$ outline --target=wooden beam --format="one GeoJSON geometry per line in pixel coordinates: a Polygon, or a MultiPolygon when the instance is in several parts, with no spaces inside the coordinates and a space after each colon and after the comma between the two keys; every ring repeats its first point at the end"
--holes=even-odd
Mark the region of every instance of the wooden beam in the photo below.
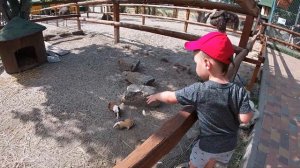
{"type": "MultiPolygon", "coordinates": [[[[190,34],[189,33],[179,32],[171,30],[161,29],[162,28],[153,27],[142,25],[133,24],[120,22],[109,21],[96,19],[84,18],[80,20],[82,21],[86,21],[86,22],[102,24],[116,26],[118,26],[132,29],[149,32],[153,33],[167,36],[176,38],[190,41],[194,40],[198,40],[197,39],[202,36],[190,34]]],[[[240,47],[234,45],[234,49],[237,54],[241,52],[244,49],[240,47]]]]}
{"type": "Polygon", "coordinates": [[[79,15],[79,18],[78,16],[77,18],[77,27],[79,31],[81,30],[81,26],[80,19],[79,20],[80,15],[80,11],[79,6],[76,2],[76,11],[77,15],[79,15]]]}
{"type": "MultiPolygon", "coordinates": [[[[119,7],[119,3],[114,3],[113,6],[113,18],[114,22],[119,22],[120,20],[120,15],[119,11],[120,11],[119,7]]],[[[120,33],[119,26],[115,25],[114,26],[114,42],[115,44],[119,43],[120,35],[120,33]]]]}
{"type": "Polygon", "coordinates": [[[245,48],[247,47],[247,45],[250,35],[251,35],[252,27],[254,21],[254,17],[249,15],[247,15],[246,18],[244,26],[240,40],[239,45],[240,47],[245,48]]]}
{"type": "Polygon", "coordinates": [[[139,25],[127,23],[120,22],[120,26],[123,27],[132,29],[145,31],[157,34],[168,36],[181,39],[188,40],[195,40],[199,38],[200,36],[188,34],[188,33],[174,31],[172,30],[161,29],[161,28],[147,26],[143,25],[139,25]]]}
{"type": "MultiPolygon", "coordinates": [[[[171,20],[183,22],[188,22],[186,23],[191,24],[198,25],[208,27],[215,28],[215,26],[208,24],[199,22],[191,21],[187,21],[183,19],[169,17],[159,16],[150,15],[136,14],[124,13],[120,13],[120,15],[135,16],[150,18],[162,19],[171,20]]],[[[243,33],[240,31],[234,31],[233,29],[227,28],[226,27],[226,31],[229,32],[235,32],[235,33],[240,35],[243,33]]],[[[112,14],[114,13],[110,13],[108,14],[112,14]]]]}
{"type": "Polygon", "coordinates": [[[71,18],[76,17],[80,17],[80,15],[76,14],[70,14],[72,15],[67,15],[55,16],[51,16],[44,18],[32,19],[31,21],[35,22],[39,22],[51,20],[62,19],[71,18]]]}
{"type": "Polygon", "coordinates": [[[142,6],[142,15],[143,13],[142,18],[142,25],[145,25],[145,16],[144,16],[146,13],[146,7],[144,6],[142,6]]]}
{"type": "MultiPolygon", "coordinates": [[[[217,9],[231,11],[236,13],[240,13],[248,15],[257,16],[258,16],[258,12],[252,9],[253,10],[249,10],[246,8],[242,8],[241,6],[233,4],[220,3],[216,2],[205,1],[197,0],[199,1],[193,0],[144,0],[143,3],[152,4],[150,3],[161,4],[170,4],[178,6],[184,6],[197,7],[209,9],[217,9]]],[[[141,3],[141,1],[139,0],[116,0],[119,1],[121,3],[141,3]]]]}
{"type": "Polygon", "coordinates": [[[235,0],[235,2],[239,4],[240,7],[248,11],[248,12],[254,14],[251,16],[253,16],[257,17],[259,14],[259,9],[255,1],[253,0],[235,0]]]}
{"type": "Polygon", "coordinates": [[[285,31],[291,34],[296,35],[300,37],[300,33],[287,29],[273,24],[267,23],[263,23],[264,26],[269,26],[273,28],[277,28],[276,29],[285,31]]]}
{"type": "Polygon", "coordinates": [[[188,23],[190,16],[190,11],[188,8],[186,11],[186,20],[184,22],[184,32],[187,32],[188,27],[188,23]]]}
{"type": "MultiPolygon", "coordinates": [[[[205,1],[185,0],[142,0],[144,1],[136,0],[94,0],[92,1],[83,1],[79,2],[78,0],[78,5],[84,6],[85,5],[91,5],[104,4],[116,2],[121,3],[135,3],[160,4],[170,4],[178,6],[187,6],[200,8],[213,9],[217,9],[231,11],[237,13],[245,14],[247,15],[258,16],[258,12],[254,11],[253,9],[251,10],[246,9],[241,7],[241,6],[233,4],[220,3],[214,2],[205,1]]],[[[68,6],[75,3],[71,3],[67,4],[61,5],[58,7],[67,6],[68,6]]],[[[64,3],[69,2],[76,2],[74,1],[67,1],[64,3]]],[[[47,3],[50,4],[56,4],[54,3],[47,3]]]]}
{"type": "Polygon", "coordinates": [[[251,58],[247,58],[247,57],[243,60],[246,62],[257,65],[261,65],[262,61],[256,60],[251,58]]]}
{"type": "Polygon", "coordinates": [[[69,4],[78,2],[78,5],[93,5],[109,3],[133,3],[162,4],[171,4],[179,6],[193,6],[199,8],[213,9],[217,9],[231,11],[236,13],[240,13],[257,17],[259,12],[259,8],[258,8],[253,0],[237,0],[237,3],[240,5],[222,3],[205,1],[185,0],[142,0],[144,1],[138,0],[101,0],[83,1],[75,0],[57,1],[53,0],[55,1],[47,2],[41,2],[33,3],[33,5],[54,4],[62,3],[63,4],[67,5],[69,4]]]}
{"type": "Polygon", "coordinates": [[[169,153],[177,144],[180,140],[185,134],[192,126],[197,120],[197,115],[193,106],[186,106],[174,116],[167,121],[155,132],[140,146],[114,167],[115,168],[150,168],[165,155],[169,153]]]}
{"type": "Polygon", "coordinates": [[[242,61],[245,59],[248,54],[248,50],[247,49],[243,49],[235,58],[234,61],[234,65],[232,64],[230,64],[228,71],[226,75],[230,80],[231,81],[233,81],[238,70],[242,61]]]}
{"type": "Polygon", "coordinates": [[[32,2],[32,6],[43,5],[58,4],[59,4],[74,3],[78,1],[72,0],[62,0],[64,1],[60,0],[50,0],[52,1],[40,2],[42,1],[32,2]]]}
{"type": "Polygon", "coordinates": [[[268,41],[269,39],[274,41],[277,42],[278,42],[285,45],[295,48],[299,50],[300,50],[300,46],[286,42],[286,41],[281,40],[271,37],[267,36],[268,41]]]}

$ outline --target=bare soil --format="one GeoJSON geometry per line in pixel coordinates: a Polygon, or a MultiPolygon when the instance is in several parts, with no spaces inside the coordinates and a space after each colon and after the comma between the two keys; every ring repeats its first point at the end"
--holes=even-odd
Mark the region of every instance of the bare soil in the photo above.
{"type": "MultiPolygon", "coordinates": [[[[158,91],[178,89],[200,80],[195,75],[192,53],[185,51],[183,45],[185,41],[159,35],[127,29],[121,29],[121,40],[120,44],[114,44],[113,33],[113,28],[109,26],[89,24],[83,24],[82,28],[87,34],[83,36],[70,36],[53,38],[49,43],[70,51],[70,54],[61,57],[61,62],[55,63],[46,63],[33,69],[16,74],[8,74],[3,70],[3,66],[0,62],[0,116],[0,167],[112,167],[117,161],[126,157],[143,139],[147,139],[165,121],[181,109],[181,105],[162,105],[158,108],[130,107],[123,113],[123,118],[133,118],[136,126],[129,130],[118,130],[111,128],[117,120],[114,115],[106,108],[109,101],[119,101],[128,84],[124,79],[117,63],[118,59],[122,57],[130,57],[141,61],[139,72],[152,76],[156,79],[154,85],[158,91]],[[176,63],[191,68],[190,72],[177,68],[176,63]],[[142,110],[146,110],[146,115],[142,115],[142,110]]],[[[197,132],[195,125],[171,152],[163,158],[158,166],[168,168],[188,160],[189,150],[197,132]]],[[[242,64],[240,72],[241,79],[248,82],[254,66],[248,64],[242,64]]],[[[54,34],[58,35],[71,29],[58,28],[49,23],[44,34],[54,34]]],[[[195,33],[209,31],[205,29],[194,28],[195,33]]],[[[67,26],[72,28],[76,27],[74,22],[69,21],[67,26]]],[[[174,29],[179,27],[175,24],[174,29]]]]}

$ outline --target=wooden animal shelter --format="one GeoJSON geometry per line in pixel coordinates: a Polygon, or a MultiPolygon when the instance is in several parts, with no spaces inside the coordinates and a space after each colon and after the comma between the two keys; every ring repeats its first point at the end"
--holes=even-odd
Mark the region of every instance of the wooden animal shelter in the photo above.
{"type": "Polygon", "coordinates": [[[0,53],[3,65],[7,73],[11,74],[20,72],[34,67],[39,65],[47,61],[47,58],[42,31],[46,29],[46,27],[23,19],[19,17],[15,17],[2,28],[0,32],[0,53]]]}

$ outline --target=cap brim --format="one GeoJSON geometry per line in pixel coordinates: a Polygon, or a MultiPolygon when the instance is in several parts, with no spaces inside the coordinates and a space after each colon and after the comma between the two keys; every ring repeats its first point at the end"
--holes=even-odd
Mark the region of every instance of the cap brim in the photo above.
{"type": "Polygon", "coordinates": [[[188,50],[192,51],[196,50],[200,50],[201,49],[200,45],[201,46],[199,43],[199,41],[188,41],[190,42],[186,42],[185,45],[185,49],[188,50]]]}

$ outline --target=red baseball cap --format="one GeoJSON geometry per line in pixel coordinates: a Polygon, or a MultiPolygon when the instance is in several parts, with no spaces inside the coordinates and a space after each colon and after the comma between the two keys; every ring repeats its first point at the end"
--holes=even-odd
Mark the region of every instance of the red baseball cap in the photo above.
{"type": "Polygon", "coordinates": [[[217,32],[212,32],[203,36],[197,40],[195,41],[186,42],[185,45],[185,49],[194,51],[195,50],[200,50],[212,58],[217,60],[226,64],[230,64],[231,60],[231,56],[232,57],[234,53],[234,49],[232,44],[229,39],[225,33],[217,32]]]}

